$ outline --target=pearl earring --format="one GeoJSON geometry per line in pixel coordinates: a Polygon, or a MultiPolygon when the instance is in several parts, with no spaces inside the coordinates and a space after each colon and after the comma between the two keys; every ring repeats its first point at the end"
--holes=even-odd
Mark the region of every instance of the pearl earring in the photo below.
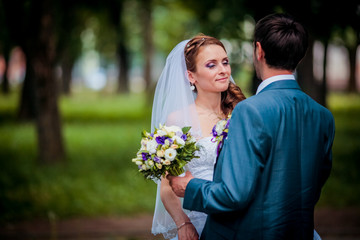
{"type": "Polygon", "coordinates": [[[195,86],[191,83],[190,82],[190,87],[191,91],[194,91],[195,90],[195,86]]]}

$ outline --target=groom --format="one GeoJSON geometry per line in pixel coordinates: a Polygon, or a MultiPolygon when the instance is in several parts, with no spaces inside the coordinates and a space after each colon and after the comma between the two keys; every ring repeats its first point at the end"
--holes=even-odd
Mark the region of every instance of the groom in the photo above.
{"type": "Polygon", "coordinates": [[[254,64],[257,75],[262,81],[258,88],[256,95],[239,103],[233,111],[228,136],[215,166],[213,182],[194,178],[188,171],[184,177],[167,176],[174,191],[180,197],[184,197],[183,208],[204,212],[209,216],[200,239],[253,239],[280,240],[313,239],[314,223],[314,208],[320,196],[321,189],[330,174],[332,163],[332,154],[331,150],[334,137],[334,120],[331,113],[302,92],[293,75],[298,64],[305,55],[308,44],[308,38],[306,30],[290,16],[283,14],[273,14],[265,17],[256,24],[254,38],[254,64]]]}

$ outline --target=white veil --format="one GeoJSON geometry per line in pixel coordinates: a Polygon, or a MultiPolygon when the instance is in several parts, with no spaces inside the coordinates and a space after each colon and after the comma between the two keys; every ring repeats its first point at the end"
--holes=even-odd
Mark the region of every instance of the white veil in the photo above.
{"type": "MultiPolygon", "coordinates": [[[[165,66],[161,74],[156,86],[152,111],[151,130],[153,133],[155,127],[159,127],[159,124],[174,125],[181,127],[188,126],[192,126],[190,131],[196,139],[200,139],[202,135],[200,124],[196,110],[195,101],[197,94],[190,89],[190,83],[188,77],[184,54],[184,49],[189,40],[185,40],[181,42],[171,51],[166,60],[165,66]]],[[[156,203],[152,226],[152,234],[163,234],[165,238],[174,238],[177,234],[175,222],[173,220],[166,210],[160,198],[160,180],[157,184],[156,203]]],[[[183,209],[186,214],[189,214],[189,210],[183,209]]],[[[230,81],[234,83],[233,79],[230,75],[230,81]]],[[[181,197],[181,206],[183,200],[181,197]]]]}
{"type": "MultiPolygon", "coordinates": [[[[191,126],[191,133],[197,138],[201,138],[201,130],[195,106],[196,93],[191,90],[187,74],[187,70],[185,62],[184,51],[185,46],[189,40],[184,40],[177,45],[170,53],[167,58],[165,66],[157,83],[154,98],[151,123],[151,131],[153,132],[155,127],[158,128],[159,124],[174,125],[181,127],[187,126],[191,126]]],[[[176,236],[176,226],[173,220],[166,210],[160,198],[160,181],[158,181],[155,210],[153,220],[152,229],[152,233],[156,235],[162,233],[165,238],[172,238],[176,236]]]]}

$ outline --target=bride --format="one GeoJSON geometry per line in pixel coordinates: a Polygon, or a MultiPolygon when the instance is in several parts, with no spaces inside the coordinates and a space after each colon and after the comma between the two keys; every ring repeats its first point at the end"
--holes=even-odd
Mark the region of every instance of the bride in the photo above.
{"type": "MultiPolygon", "coordinates": [[[[194,177],[212,180],[214,164],[217,156],[216,145],[212,140],[212,127],[220,120],[228,116],[237,103],[245,99],[241,89],[235,85],[231,78],[231,69],[224,45],[216,38],[204,35],[198,35],[191,39],[180,42],[171,52],[167,58],[165,66],[156,87],[152,113],[152,131],[161,124],[181,126],[191,126],[191,132],[197,139],[197,143],[200,147],[198,154],[199,158],[193,159],[186,167],[194,177]]],[[[158,182],[155,211],[153,219],[152,234],[162,234],[167,239],[198,239],[205,224],[206,214],[198,212],[185,210],[182,207],[182,201],[173,192],[166,178],[162,178],[161,182],[158,182]]]]}

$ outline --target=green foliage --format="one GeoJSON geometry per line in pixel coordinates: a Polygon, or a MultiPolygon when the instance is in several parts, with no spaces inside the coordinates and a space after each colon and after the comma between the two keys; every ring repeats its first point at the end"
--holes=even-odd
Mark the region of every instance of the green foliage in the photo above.
{"type": "Polygon", "coordinates": [[[335,138],[333,148],[333,166],[331,174],[325,185],[319,202],[319,206],[332,206],[336,207],[353,206],[359,206],[360,202],[360,192],[357,190],[360,189],[360,156],[360,95],[353,95],[331,94],[329,97],[329,105],[335,119],[335,138]]]}
{"type": "MultiPolygon", "coordinates": [[[[45,217],[49,214],[54,214],[59,218],[77,215],[89,216],[98,215],[123,215],[147,212],[152,212],[154,207],[156,187],[152,181],[145,181],[133,166],[131,160],[137,149],[141,138],[140,130],[149,128],[150,112],[143,110],[144,98],[140,96],[124,96],[116,97],[89,94],[62,99],[61,107],[64,118],[63,131],[66,145],[67,157],[66,162],[60,165],[48,166],[37,165],[36,136],[34,125],[30,123],[14,123],[9,115],[6,122],[0,123],[0,157],[1,161],[0,178],[0,194],[1,220],[40,217],[45,217]]],[[[0,115],[7,114],[10,110],[4,107],[0,109],[0,115]]],[[[2,95],[0,101],[2,104],[4,99],[2,95]]]]}
{"type": "MultiPolygon", "coordinates": [[[[70,97],[61,99],[61,110],[63,118],[63,130],[67,154],[66,162],[60,165],[44,166],[38,165],[35,126],[31,123],[19,123],[15,121],[17,96],[13,95],[7,96],[0,95],[0,208],[2,221],[38,217],[45,217],[54,215],[60,218],[72,216],[127,215],[147,212],[151,214],[154,210],[156,187],[152,181],[145,180],[131,161],[140,146],[141,130],[150,128],[150,109],[144,111],[146,98],[138,95],[109,96],[93,93],[79,94],[70,97]]],[[[360,176],[359,172],[360,166],[359,158],[360,154],[360,95],[350,95],[330,94],[329,99],[330,108],[335,117],[336,125],[336,133],[333,151],[334,161],[332,173],[323,190],[318,206],[342,207],[347,206],[359,206],[360,200],[360,176]]]]}

